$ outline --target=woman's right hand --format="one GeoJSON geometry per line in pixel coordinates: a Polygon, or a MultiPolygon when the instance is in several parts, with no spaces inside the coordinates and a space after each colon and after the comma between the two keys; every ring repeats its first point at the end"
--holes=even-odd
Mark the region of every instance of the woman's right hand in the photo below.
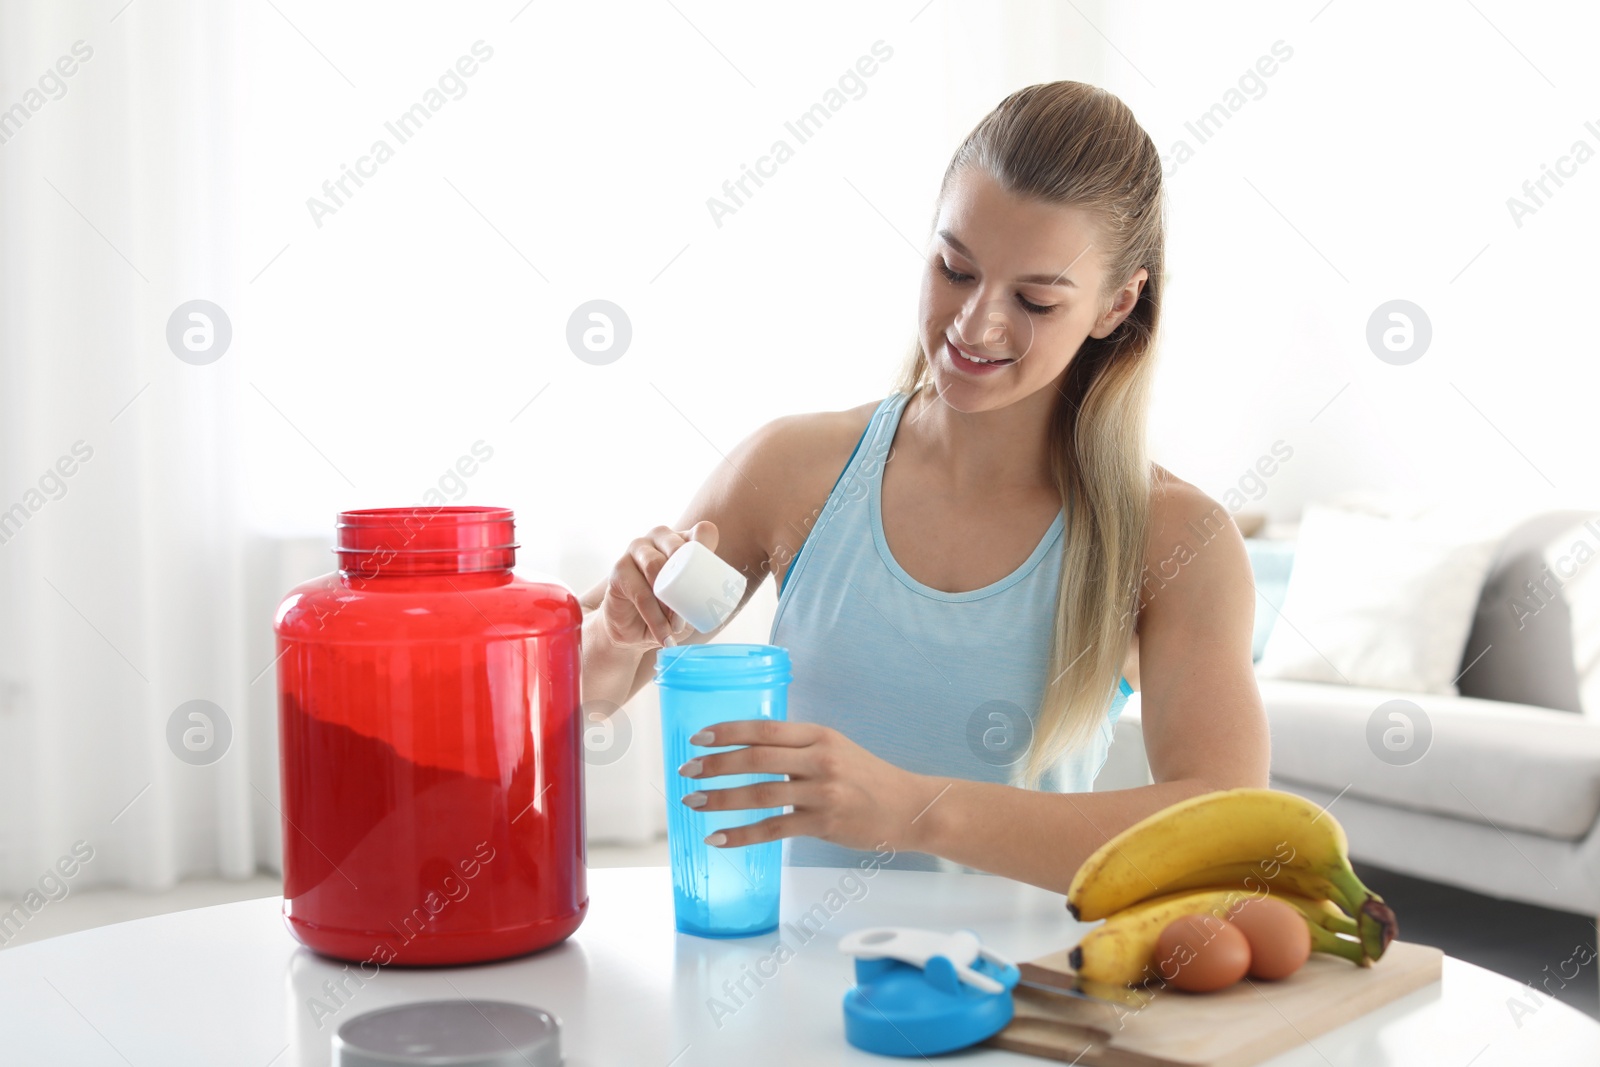
{"type": "Polygon", "coordinates": [[[609,575],[599,608],[605,633],[615,646],[645,652],[671,644],[674,638],[690,631],[689,625],[657,599],[652,588],[657,575],[669,556],[689,540],[699,541],[714,552],[718,541],[717,527],[710,520],[701,520],[689,530],[680,532],[661,525],[632,541],[609,575]]]}

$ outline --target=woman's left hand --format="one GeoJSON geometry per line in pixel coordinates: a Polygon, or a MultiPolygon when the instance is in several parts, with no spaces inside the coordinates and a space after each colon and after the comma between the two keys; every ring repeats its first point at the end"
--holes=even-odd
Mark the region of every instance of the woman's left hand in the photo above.
{"type": "Polygon", "coordinates": [[[880,759],[836,730],[819,724],[755,719],[716,723],[690,738],[695,745],[714,746],[743,745],[748,747],[696,757],[683,764],[678,773],[698,780],[747,773],[787,775],[790,780],[700,791],[685,796],[685,802],[704,796],[704,805],[689,804],[700,812],[791,807],[793,811],[708,835],[707,844],[735,847],[799,835],[812,836],[851,849],[915,849],[926,826],[925,813],[950,784],[913,773],[880,759]]]}

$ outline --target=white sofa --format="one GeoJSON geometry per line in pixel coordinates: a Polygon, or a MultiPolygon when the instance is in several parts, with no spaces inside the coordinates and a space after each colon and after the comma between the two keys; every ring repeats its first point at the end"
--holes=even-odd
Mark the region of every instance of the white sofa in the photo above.
{"type": "MultiPolygon", "coordinates": [[[[1271,785],[1330,806],[1348,834],[1354,860],[1484,894],[1596,917],[1600,910],[1600,716],[1579,707],[1579,676],[1590,652],[1574,652],[1574,610],[1560,595],[1520,627],[1506,605],[1539,576],[1551,538],[1571,527],[1585,512],[1551,512],[1532,517],[1509,532],[1484,584],[1463,661],[1457,697],[1258,677],[1272,737],[1271,785]],[[1375,709],[1397,698],[1419,707],[1432,733],[1426,749],[1414,762],[1396,766],[1375,755],[1368,733],[1375,709]]],[[[1137,700],[1130,699],[1096,790],[1148,783],[1137,700]]]]}

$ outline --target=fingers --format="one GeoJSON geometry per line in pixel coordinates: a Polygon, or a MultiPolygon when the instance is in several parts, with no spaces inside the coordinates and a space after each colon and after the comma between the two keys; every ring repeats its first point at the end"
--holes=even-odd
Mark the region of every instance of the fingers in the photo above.
{"type": "Polygon", "coordinates": [[[666,646],[689,629],[688,623],[656,598],[653,588],[661,569],[672,554],[690,539],[696,540],[715,551],[718,537],[717,527],[710,520],[701,520],[688,530],[679,532],[661,524],[630,543],[624,555],[613,572],[608,592],[630,605],[638,617],[637,625],[620,619],[613,635],[621,637],[635,630],[635,625],[650,637],[655,645],[666,646]]]}
{"type": "Polygon", "coordinates": [[[790,806],[798,808],[815,806],[821,798],[821,788],[817,783],[776,780],[729,788],[696,791],[706,802],[686,805],[700,812],[755,809],[779,809],[790,806]]]}
{"type": "MultiPolygon", "coordinates": [[[[734,745],[766,745],[794,748],[814,744],[823,739],[828,728],[816,724],[772,719],[746,719],[721,722],[705,728],[691,737],[691,743],[703,747],[722,747],[734,745]]],[[[718,759],[714,756],[702,757],[702,761],[718,759]]]]}
{"type": "Polygon", "coordinates": [[[645,623],[652,637],[659,645],[666,646],[672,641],[673,627],[664,614],[659,603],[647,587],[638,591],[632,600],[645,623]]]}
{"type": "MultiPolygon", "coordinates": [[[[810,780],[819,780],[833,776],[838,770],[838,754],[822,746],[798,745],[760,744],[717,753],[698,756],[680,765],[678,772],[682,776],[698,780],[740,774],[775,774],[810,780]]],[[[783,724],[800,728],[801,732],[810,729],[813,724],[783,724]]]]}
{"type": "Polygon", "coordinates": [[[771,817],[743,826],[723,829],[708,835],[705,839],[706,843],[721,848],[731,848],[771,841],[783,838],[807,835],[817,836],[818,820],[813,816],[796,812],[771,817]]]}
{"type": "Polygon", "coordinates": [[[630,546],[630,555],[648,584],[653,585],[658,573],[669,557],[683,541],[680,536],[664,527],[657,527],[644,537],[635,540],[630,546]]]}
{"type": "Polygon", "coordinates": [[[631,564],[641,581],[627,581],[627,596],[657,644],[666,646],[674,634],[681,632],[684,625],[679,616],[665,607],[653,593],[654,582],[669,556],[684,543],[684,537],[664,526],[657,526],[644,536],[631,541],[625,560],[631,564]]]}
{"type": "Polygon", "coordinates": [[[639,569],[635,555],[632,567],[619,567],[614,575],[613,582],[619,595],[632,605],[646,629],[658,644],[665,645],[672,634],[672,626],[651,588],[650,583],[639,569]]]}
{"type": "Polygon", "coordinates": [[[715,524],[709,520],[700,520],[688,531],[690,539],[700,542],[713,551],[717,548],[719,537],[719,531],[715,524]]]}
{"type": "MultiPolygon", "coordinates": [[[[666,526],[657,526],[642,540],[647,542],[637,554],[640,572],[653,590],[662,567],[667,565],[667,558],[685,545],[686,537],[666,526]]],[[[667,620],[667,628],[673,633],[682,633],[686,624],[676,611],[661,605],[661,610],[667,620]]]]}

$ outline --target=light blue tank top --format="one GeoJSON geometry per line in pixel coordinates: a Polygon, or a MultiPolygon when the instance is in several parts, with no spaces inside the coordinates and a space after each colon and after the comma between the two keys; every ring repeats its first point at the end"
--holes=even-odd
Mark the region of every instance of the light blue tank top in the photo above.
{"type": "MultiPolygon", "coordinates": [[[[1001,580],[972,591],[950,593],[921,584],[897,563],[887,543],[881,518],[882,474],[908,394],[895,392],[880,403],[784,579],[769,641],[788,650],[794,675],[788,691],[788,719],[831,726],[882,759],[916,773],[1008,784],[1023,764],[1046,686],[1065,523],[1063,510],[1022,565],[1001,580]]],[[[1115,722],[1133,689],[1122,677],[1091,745],[1064,755],[1047,773],[1040,788],[1061,792],[1088,792],[1105,761],[1115,722]]],[[[784,862],[792,865],[854,867],[877,852],[844,848],[809,836],[785,838],[784,862]]],[[[902,851],[880,866],[898,869],[972,871],[943,857],[902,851]]]]}

